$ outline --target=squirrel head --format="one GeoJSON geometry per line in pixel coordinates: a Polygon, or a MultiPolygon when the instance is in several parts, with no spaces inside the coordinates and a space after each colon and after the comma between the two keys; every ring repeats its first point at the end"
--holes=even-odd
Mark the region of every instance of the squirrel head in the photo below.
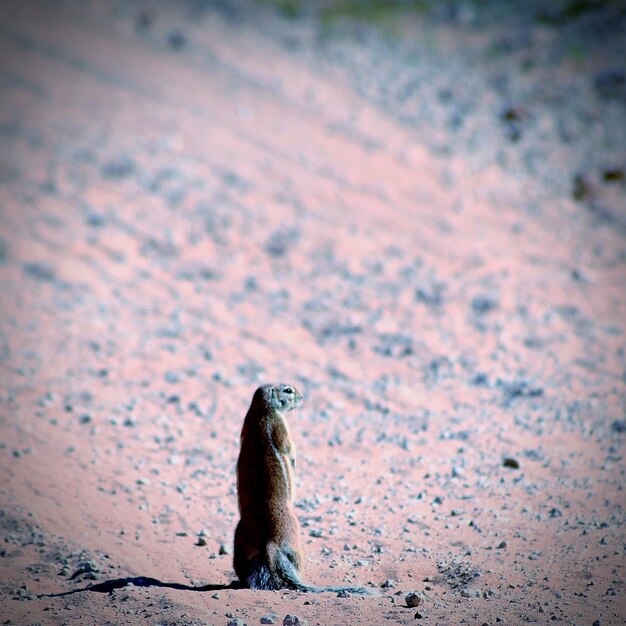
{"type": "Polygon", "coordinates": [[[255,399],[259,396],[266,405],[271,408],[280,413],[289,411],[297,407],[301,404],[303,397],[295,386],[287,384],[267,384],[258,388],[255,394],[255,399]]]}

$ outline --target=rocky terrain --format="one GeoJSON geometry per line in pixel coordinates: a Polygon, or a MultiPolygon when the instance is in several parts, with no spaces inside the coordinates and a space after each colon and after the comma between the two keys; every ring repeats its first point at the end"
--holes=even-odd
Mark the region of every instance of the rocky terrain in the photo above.
{"type": "Polygon", "coordinates": [[[623,2],[301,2],[7,0],[0,5],[0,608],[3,624],[310,624],[615,624],[625,623],[626,257],[626,7],[623,2]],[[298,451],[296,499],[307,557],[306,579],[315,584],[368,584],[380,592],[373,598],[232,589],[232,537],[237,518],[235,472],[240,428],[255,387],[269,380],[294,383],[306,400],[288,419],[298,451]]]}

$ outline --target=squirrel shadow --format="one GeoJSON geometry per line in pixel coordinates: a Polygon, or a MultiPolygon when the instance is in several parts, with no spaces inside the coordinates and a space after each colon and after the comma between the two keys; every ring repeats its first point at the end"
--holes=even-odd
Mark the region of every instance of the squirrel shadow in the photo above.
{"type": "Polygon", "coordinates": [[[239,581],[234,581],[227,585],[223,584],[209,584],[201,586],[193,586],[180,583],[171,583],[163,582],[157,579],[148,577],[129,577],[110,580],[95,584],[90,584],[85,587],[57,593],[47,594],[41,594],[37,596],[38,598],[53,597],[62,597],[86,591],[100,593],[112,593],[114,590],[123,588],[130,585],[137,587],[161,587],[188,591],[203,592],[234,589],[242,589],[243,587],[239,581]]]}

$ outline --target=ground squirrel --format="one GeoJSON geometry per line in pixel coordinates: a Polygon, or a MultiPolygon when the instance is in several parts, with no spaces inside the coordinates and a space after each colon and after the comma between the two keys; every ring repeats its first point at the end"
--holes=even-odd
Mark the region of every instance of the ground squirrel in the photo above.
{"type": "Polygon", "coordinates": [[[237,479],[240,520],[235,531],[234,548],[234,567],[237,575],[243,585],[252,589],[275,590],[284,588],[312,592],[330,591],[369,594],[369,589],[350,587],[315,587],[302,582],[300,575],[304,559],[299,537],[299,524],[293,508],[294,496],[293,470],[296,461],[294,445],[291,440],[284,414],[300,405],[302,396],[293,385],[279,384],[268,384],[257,388],[244,421],[241,437],[241,447],[237,467],[237,479]]]}

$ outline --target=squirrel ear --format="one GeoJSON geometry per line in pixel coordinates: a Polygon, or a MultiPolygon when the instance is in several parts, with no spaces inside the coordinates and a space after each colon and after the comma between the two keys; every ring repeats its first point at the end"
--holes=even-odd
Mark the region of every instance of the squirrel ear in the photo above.
{"type": "Polygon", "coordinates": [[[274,404],[275,406],[277,398],[276,393],[276,389],[273,387],[271,387],[270,392],[270,397],[273,405],[274,404]]]}

